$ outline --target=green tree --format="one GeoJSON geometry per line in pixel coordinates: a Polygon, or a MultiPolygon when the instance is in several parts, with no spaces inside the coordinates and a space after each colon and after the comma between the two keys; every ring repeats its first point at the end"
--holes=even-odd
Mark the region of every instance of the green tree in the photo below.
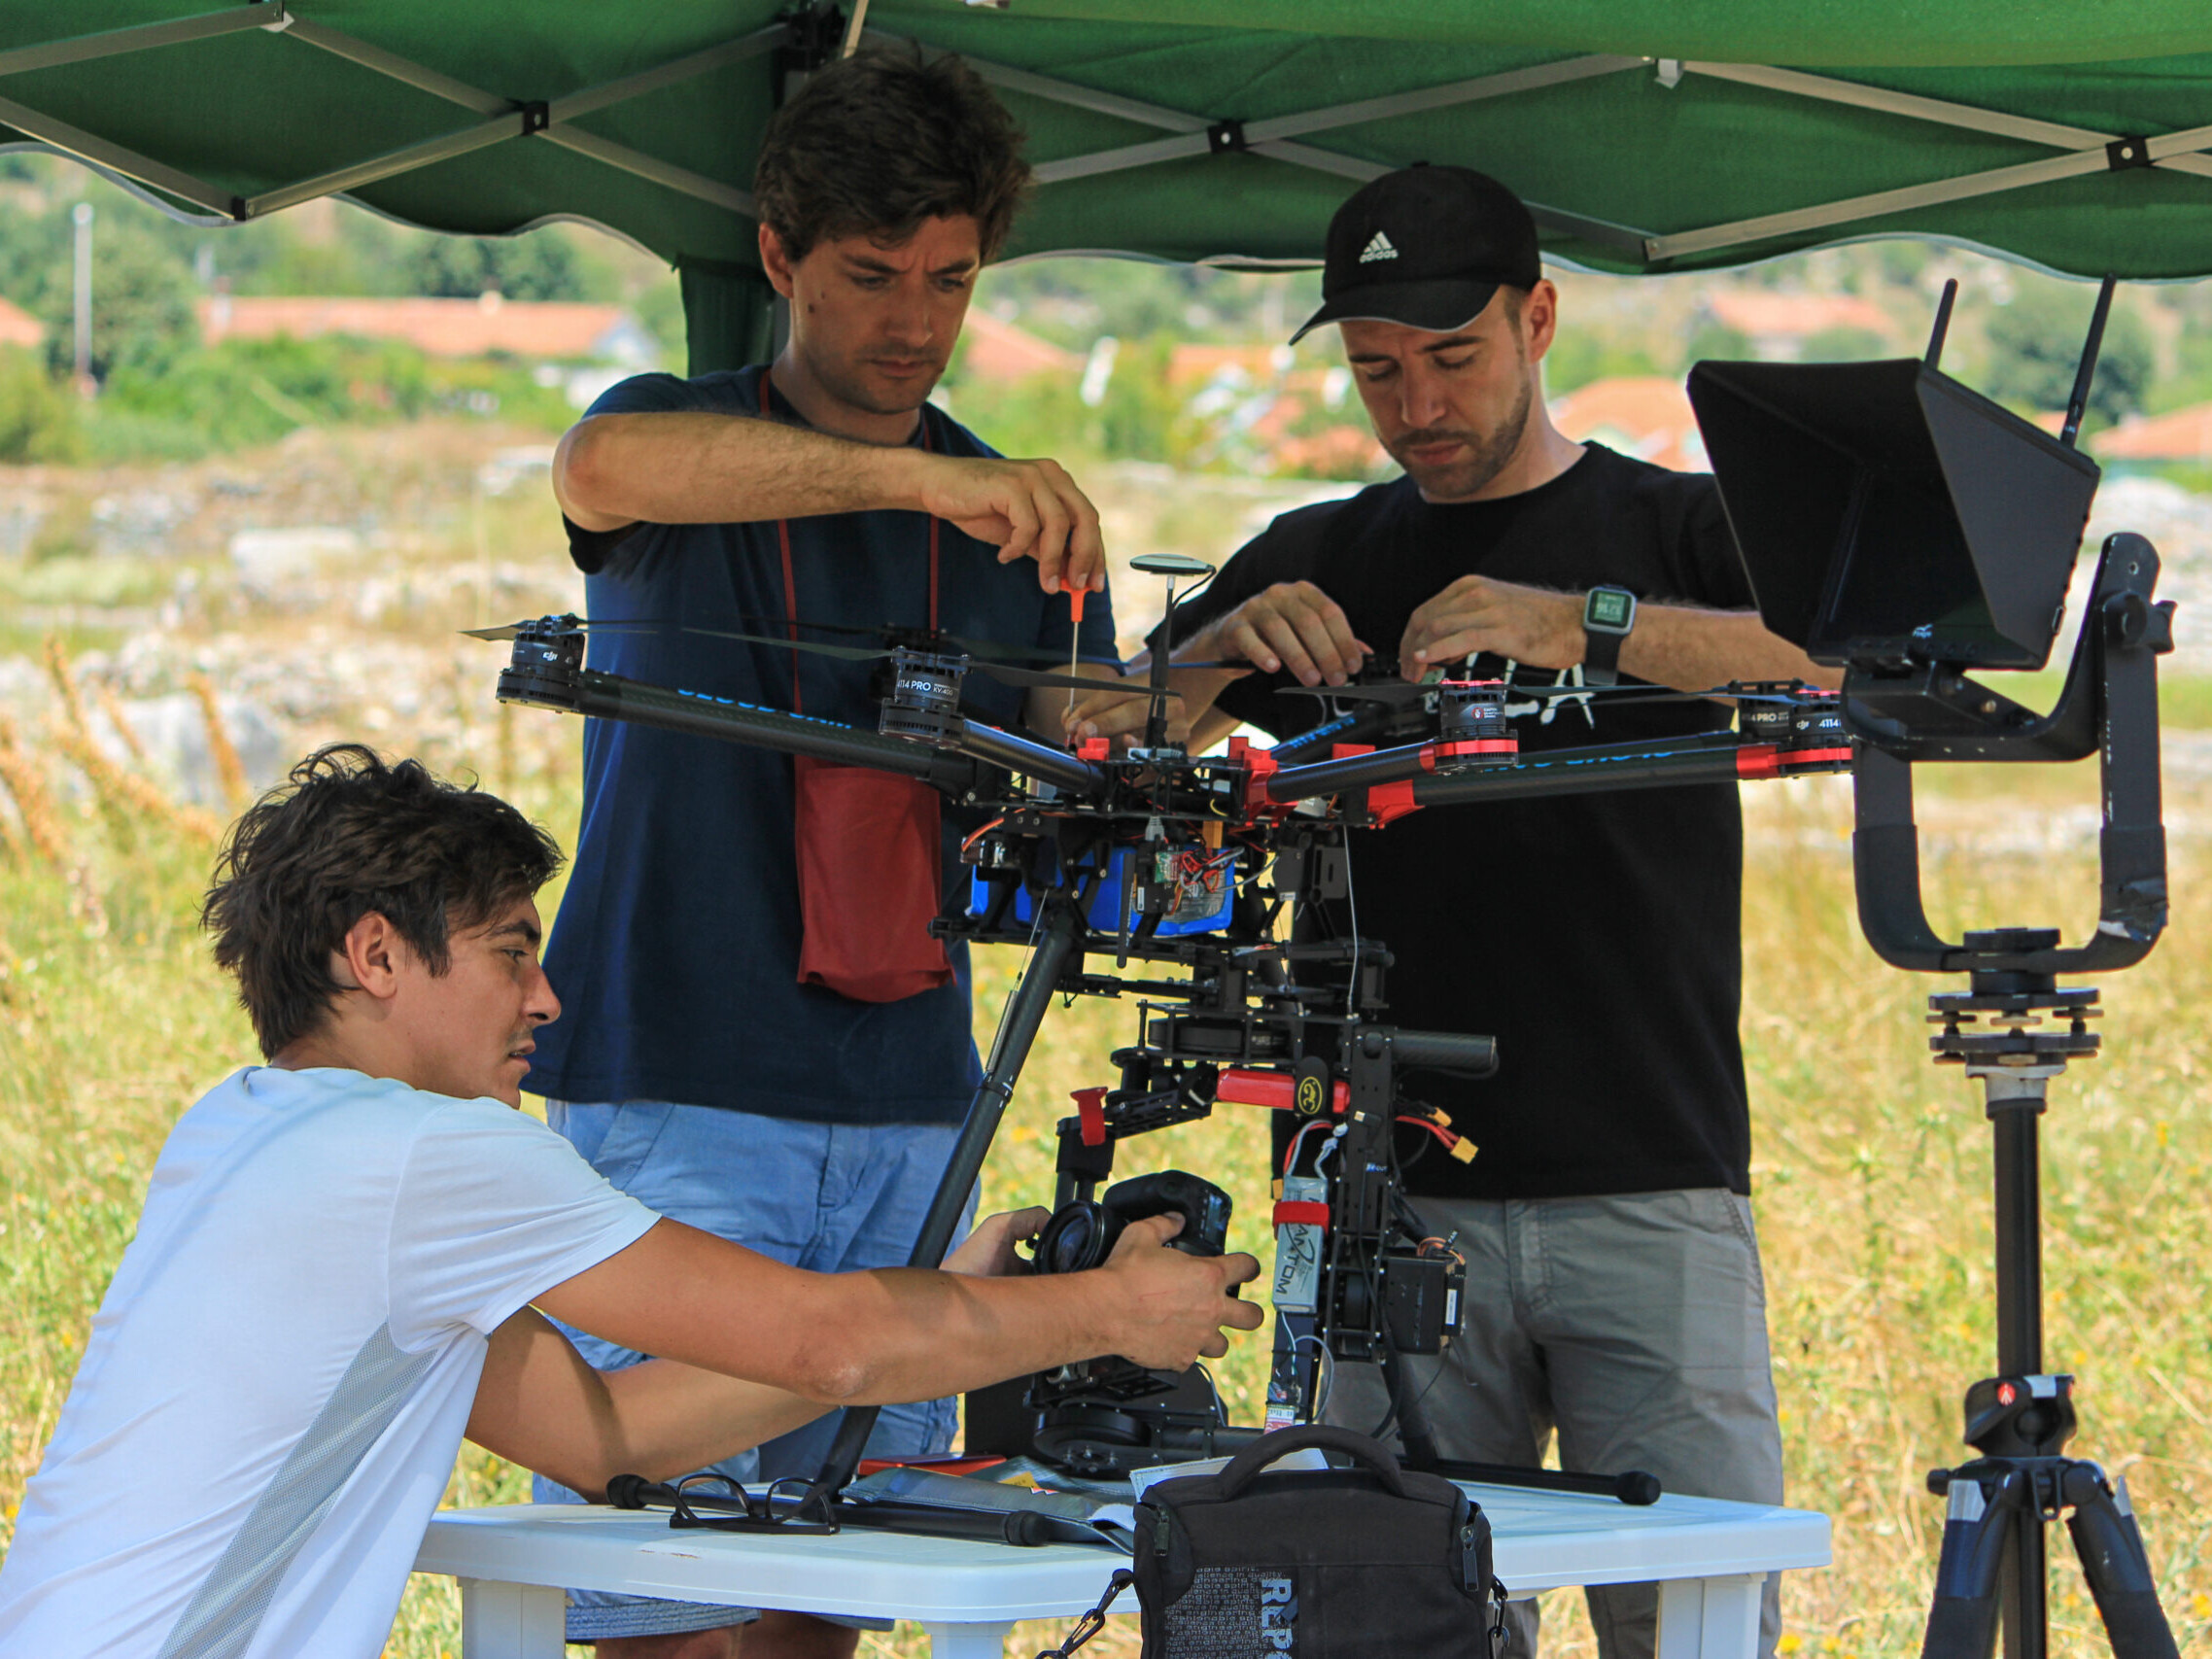
{"type": "MultiPolygon", "coordinates": [[[[1987,325],[1990,358],[1985,390],[1999,400],[2040,410],[2063,409],[2069,397],[2093,298],[2093,290],[2023,285],[2010,303],[1994,311],[1987,325]]],[[[2132,309],[2116,305],[2109,318],[2088,407],[2107,423],[2141,409],[2156,368],[2151,332],[2132,309]]]]}
{"type": "Polygon", "coordinates": [[[1753,357],[1752,347],[1748,336],[1735,328],[1709,320],[1691,334],[1684,348],[1683,368],[1702,361],[1740,361],[1753,357]]]}
{"type": "Polygon", "coordinates": [[[1881,336],[1867,329],[1846,326],[1841,326],[1819,330],[1806,339],[1801,354],[1804,361],[1813,362],[1863,361],[1882,358],[1890,349],[1881,336]]]}
{"type": "Polygon", "coordinates": [[[78,400],[49,375],[38,356],[16,347],[0,347],[0,463],[73,462],[82,456],[83,436],[78,418],[78,400]]]}
{"type": "Polygon", "coordinates": [[[409,260],[412,292],[438,296],[472,297],[494,288],[509,298],[528,300],[575,300],[585,297],[582,273],[572,245],[563,236],[539,233],[514,238],[432,237],[417,246],[409,260]]]}
{"type": "Polygon", "coordinates": [[[1874,245],[1875,258],[1882,278],[1891,286],[1915,285],[1934,254],[1931,245],[1922,241],[1900,239],[1885,239],[1874,245]]]}
{"type": "MultiPolygon", "coordinates": [[[[126,232],[99,235],[96,228],[93,243],[90,363],[92,375],[104,383],[117,374],[149,378],[164,371],[180,355],[197,344],[198,329],[190,272],[176,257],[156,244],[126,232]]],[[[49,360],[59,369],[72,363],[75,349],[72,319],[65,327],[48,328],[49,360]]]]}

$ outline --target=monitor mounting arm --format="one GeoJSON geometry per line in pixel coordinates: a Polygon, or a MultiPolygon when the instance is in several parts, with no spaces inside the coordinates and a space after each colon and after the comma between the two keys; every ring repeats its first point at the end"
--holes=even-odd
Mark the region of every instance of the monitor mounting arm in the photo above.
{"type": "Polygon", "coordinates": [[[1917,672],[1909,688],[1887,674],[1849,669],[1845,685],[1846,721],[1864,742],[1855,772],[1854,861],[1861,928],[1878,953],[1894,966],[1935,972],[2004,969],[2051,974],[2119,970],[2143,959],[2163,930],[2167,912],[2164,838],[2160,818],[2157,656],[2172,649],[2172,601],[2153,602],[2160,558],[2144,537],[2122,533],[2107,539],[2064,690],[2051,713],[2037,718],[1943,665],[1917,672]],[[2093,747],[2101,755],[2100,916],[2093,937],[2079,947],[1993,952],[1945,941],[1932,930],[1922,901],[1911,769],[1915,760],[2060,760],[2084,757],[2093,747]],[[1885,694],[1901,692],[1922,708],[1931,688],[1958,710],[1984,716],[1980,735],[1920,731],[1911,734],[1880,714],[1885,694]]]}

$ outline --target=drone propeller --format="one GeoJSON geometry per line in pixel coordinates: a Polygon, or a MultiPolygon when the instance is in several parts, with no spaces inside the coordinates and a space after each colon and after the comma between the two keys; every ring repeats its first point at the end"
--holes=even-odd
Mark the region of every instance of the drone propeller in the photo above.
{"type": "MultiPolygon", "coordinates": [[[[1792,699],[1780,693],[1741,691],[1721,686],[1698,693],[1636,684],[1601,686],[1563,685],[1536,687],[1507,682],[1503,685],[1508,700],[1559,701],[1569,699],[1604,699],[1609,706],[1709,701],[1725,697],[1739,703],[1754,702],[1788,703],[1792,699]]],[[[1372,702],[1402,708],[1437,689],[1435,683],[1387,682],[1309,687],[1296,684],[1278,688],[1279,694],[1330,698],[1350,702],[1372,702]]]]}
{"type": "MultiPolygon", "coordinates": [[[[970,670],[1016,687],[1063,688],[1088,692],[1118,691],[1128,697],[1152,695],[1142,682],[1133,682],[1124,689],[1109,681],[1045,673],[992,662],[971,660],[970,670]]],[[[766,636],[692,627],[685,632],[791,649],[852,662],[881,660],[892,657],[896,647],[876,649],[777,639],[766,636]]],[[[1161,695],[1180,700],[1180,694],[1169,689],[1161,695]]]]}
{"type": "Polygon", "coordinates": [[[615,619],[597,621],[573,616],[533,619],[498,626],[460,631],[464,636],[487,641],[510,641],[519,638],[523,630],[542,621],[559,621],[579,631],[616,632],[631,631],[643,631],[671,625],[648,619],[615,619]]]}
{"type": "Polygon", "coordinates": [[[1733,690],[1724,684],[1702,691],[1686,691],[1639,684],[1533,686],[1507,685],[1508,699],[1533,698],[1543,702],[1574,698],[1600,698],[1610,704],[1633,705],[1710,701],[1723,698],[1739,703],[1756,702],[1788,703],[1793,699],[1780,693],[1733,690]]]}
{"type": "MultiPolygon", "coordinates": [[[[770,626],[852,635],[881,641],[887,639],[928,650],[940,644],[953,645],[984,662],[1002,655],[1056,664],[1064,660],[1060,653],[1037,647],[1018,646],[940,632],[795,621],[783,618],[740,617],[744,621],[770,626]]],[[[665,628],[716,637],[785,645],[794,643],[788,638],[731,633],[698,627],[670,619],[619,619],[598,620],[570,616],[566,622],[580,631],[614,632],[639,632],[665,628]]],[[[467,637],[490,641],[512,641],[534,621],[461,631],[467,637]]],[[[852,651],[855,659],[888,654],[887,649],[852,651]]],[[[1079,660],[1120,666],[1116,658],[1086,657],[1079,660]]],[[[836,652],[831,647],[800,641],[801,648],[836,652]]]]}
{"type": "Polygon", "coordinates": [[[1434,690],[1434,685],[1383,681],[1365,684],[1350,683],[1340,686],[1307,686],[1296,684],[1279,687],[1278,694],[1331,698],[1352,702],[1365,702],[1402,707],[1418,701],[1434,690]]]}
{"type": "MultiPolygon", "coordinates": [[[[1023,660],[1055,664],[1066,660],[1063,653],[1040,647],[985,640],[938,630],[882,625],[870,626],[814,622],[779,616],[764,616],[740,613],[735,619],[747,627],[779,630],[798,629],[804,631],[845,635],[926,650],[950,644],[978,659],[1023,660]]],[[[789,644],[788,638],[778,635],[772,642],[789,644]]],[[[1104,658],[1085,658],[1089,661],[1108,661],[1104,658]]],[[[730,636],[750,639],[760,636],[730,636]]]]}

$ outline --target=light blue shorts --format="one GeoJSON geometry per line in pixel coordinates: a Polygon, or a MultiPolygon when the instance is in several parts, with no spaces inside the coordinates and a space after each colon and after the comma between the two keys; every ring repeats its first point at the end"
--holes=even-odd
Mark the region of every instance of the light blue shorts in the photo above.
{"type": "MultiPolygon", "coordinates": [[[[957,1124],[850,1125],[772,1118],[718,1108],[639,1101],[611,1105],[546,1102],[547,1119],[611,1184],[664,1216],[710,1231],[794,1266],[828,1273],[905,1264],[958,1134],[957,1124]]],[[[750,1609],[570,1590],[568,1641],[677,1633],[747,1622],[758,1615],[750,1609]]],[[[748,1482],[816,1472],[841,1419],[835,1413],[713,1467],[713,1470],[748,1482]]],[[[956,1426],[957,1401],[948,1399],[883,1408],[867,1446],[871,1456],[918,1456],[948,1450],[956,1426]]],[[[644,1356],[564,1327],[585,1360],[603,1370],[635,1365],[644,1356]]],[[[582,1502],[575,1493],[538,1475],[533,1489],[537,1503],[582,1502]]],[[[971,1192],[959,1237],[976,1206],[971,1192]]],[[[836,1620],[875,1629],[879,1621],[836,1620]]]]}

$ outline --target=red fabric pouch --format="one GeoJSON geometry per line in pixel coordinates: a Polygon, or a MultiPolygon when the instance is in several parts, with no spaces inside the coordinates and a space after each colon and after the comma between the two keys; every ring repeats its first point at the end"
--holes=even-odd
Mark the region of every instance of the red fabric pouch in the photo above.
{"type": "Polygon", "coordinates": [[[795,836],[803,932],[797,980],[864,1003],[893,1002],[944,985],[954,977],[944,945],[927,932],[941,897],[941,796],[917,779],[801,755],[794,757],[795,836]]]}
{"type": "MultiPolygon", "coordinates": [[[[927,932],[942,898],[941,796],[916,778],[794,755],[794,833],[803,935],[796,980],[864,1003],[894,1002],[941,986],[954,977],[944,945],[927,932]]],[[[788,522],[777,523],[789,635],[797,642],[798,602],[788,522]]],[[[928,531],[928,616],[931,629],[938,625],[939,523],[932,517],[928,531]]],[[[793,649],[793,710],[803,711],[799,653],[793,649]]],[[[764,370],[758,387],[762,417],[772,414],[770,378],[764,370]]],[[[931,447],[925,415],[920,431],[924,449],[931,447]]]]}

